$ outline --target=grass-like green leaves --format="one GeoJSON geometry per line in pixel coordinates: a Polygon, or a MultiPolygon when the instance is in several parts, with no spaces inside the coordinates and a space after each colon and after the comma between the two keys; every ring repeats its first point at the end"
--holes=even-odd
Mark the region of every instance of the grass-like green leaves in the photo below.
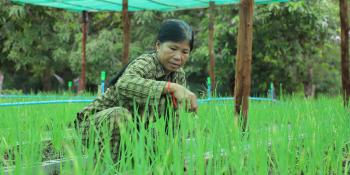
{"type": "Polygon", "coordinates": [[[111,134],[108,125],[90,126],[90,139],[84,145],[80,130],[75,130],[72,124],[77,113],[86,104],[64,104],[10,107],[0,107],[0,175],[8,172],[19,174],[45,174],[49,171],[56,171],[62,174],[208,174],[344,174],[350,170],[350,116],[348,111],[344,109],[340,98],[330,98],[322,97],[314,100],[291,97],[279,102],[250,102],[250,110],[248,122],[249,127],[248,132],[242,133],[234,123],[233,102],[212,102],[200,105],[197,115],[180,110],[178,123],[173,127],[174,117],[154,116],[154,122],[148,122],[136,116],[121,127],[121,139],[118,159],[114,162],[109,141],[111,134]],[[56,166],[41,166],[49,160],[60,159],[61,163],[56,163],[56,166]]]}

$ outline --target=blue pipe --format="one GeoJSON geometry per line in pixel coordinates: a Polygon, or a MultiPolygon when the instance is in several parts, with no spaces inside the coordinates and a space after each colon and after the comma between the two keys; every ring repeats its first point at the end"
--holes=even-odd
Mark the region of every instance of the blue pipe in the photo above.
{"type": "Polygon", "coordinates": [[[88,96],[62,96],[56,95],[58,96],[52,95],[47,95],[49,96],[41,95],[1,95],[0,93],[0,98],[96,98],[93,96],[94,97],[88,96]]]}
{"type": "MultiPolygon", "coordinates": [[[[11,106],[18,106],[29,105],[48,104],[53,104],[72,103],[89,103],[93,101],[93,99],[79,99],[77,100],[60,100],[42,101],[38,101],[22,102],[4,103],[0,103],[0,107],[11,106]]],[[[235,98],[231,97],[222,97],[220,98],[201,99],[199,99],[197,100],[198,104],[209,103],[207,102],[214,101],[225,101],[232,100],[235,98]]],[[[277,100],[272,100],[269,98],[263,98],[253,97],[249,97],[250,100],[263,101],[275,101],[277,100]]]]}
{"type": "MultiPolygon", "coordinates": [[[[235,97],[219,97],[221,98],[216,98],[204,99],[200,99],[196,101],[199,103],[199,104],[211,101],[224,101],[228,100],[226,101],[232,100],[233,102],[234,98],[235,97]]],[[[267,98],[253,97],[249,97],[250,100],[259,101],[277,101],[275,100],[270,99],[272,98],[267,98]]]]}
{"type": "Polygon", "coordinates": [[[103,79],[101,82],[101,93],[103,96],[105,88],[105,83],[103,79]]]}
{"type": "Polygon", "coordinates": [[[71,103],[88,103],[94,101],[91,99],[87,99],[85,100],[60,100],[44,101],[38,101],[22,102],[6,103],[0,103],[0,107],[3,106],[1,107],[8,106],[16,106],[29,105],[46,104],[54,104],[71,103]]]}

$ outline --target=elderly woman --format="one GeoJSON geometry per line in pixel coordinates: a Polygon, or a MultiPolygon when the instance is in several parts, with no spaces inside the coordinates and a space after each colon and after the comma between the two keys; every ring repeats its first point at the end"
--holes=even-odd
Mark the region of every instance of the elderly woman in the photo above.
{"type": "Polygon", "coordinates": [[[83,139],[86,140],[87,136],[86,132],[90,122],[94,122],[97,130],[102,123],[108,123],[112,136],[110,141],[113,151],[116,156],[119,146],[120,138],[119,127],[121,122],[125,122],[133,116],[140,116],[149,120],[155,115],[164,116],[167,108],[167,104],[171,104],[176,108],[182,104],[186,104],[186,108],[192,111],[197,111],[197,99],[196,95],[186,88],[186,83],[185,74],[182,68],[187,61],[190,53],[193,48],[194,33],[189,25],[185,21],[174,19],[163,21],[160,28],[155,46],[155,52],[142,55],[132,61],[120,71],[118,75],[112,79],[110,86],[106,91],[106,93],[100,96],[80,112],[78,114],[76,122],[79,127],[83,128],[83,139]]]}

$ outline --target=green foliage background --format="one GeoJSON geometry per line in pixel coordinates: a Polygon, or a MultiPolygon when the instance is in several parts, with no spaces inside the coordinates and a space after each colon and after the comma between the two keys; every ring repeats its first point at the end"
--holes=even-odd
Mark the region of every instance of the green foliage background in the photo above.
{"type": "MultiPolygon", "coordinates": [[[[255,6],[254,13],[253,67],[252,76],[252,96],[266,96],[270,81],[274,83],[277,91],[281,82],[286,93],[304,93],[304,87],[314,84],[316,94],[326,94],[335,95],[339,93],[340,85],[340,73],[339,34],[340,30],[337,1],[321,0],[302,0],[286,3],[279,3],[255,6]],[[308,75],[310,69],[313,76],[308,75]]],[[[79,13],[29,5],[21,6],[11,3],[6,0],[0,0],[0,70],[5,76],[4,89],[22,89],[26,91],[55,91],[65,89],[67,82],[79,76],[81,60],[81,14],[79,13]],[[58,75],[64,79],[65,85],[59,85],[53,74],[58,75]]],[[[131,13],[131,37],[130,60],[146,51],[150,51],[154,48],[155,40],[159,25],[165,18],[180,18],[191,24],[196,34],[195,47],[185,68],[191,89],[200,95],[206,91],[206,78],[209,70],[208,41],[208,9],[196,9],[162,13],[153,11],[135,12],[131,13]]],[[[121,69],[122,41],[123,41],[122,30],[121,13],[103,12],[105,13],[90,13],[90,21],[88,29],[87,48],[87,82],[89,91],[96,91],[99,83],[99,75],[102,70],[107,71],[108,79],[121,69]]],[[[231,95],[234,84],[236,41],[239,21],[238,10],[238,4],[229,6],[217,6],[215,12],[215,49],[217,85],[217,95],[231,95]]]]}

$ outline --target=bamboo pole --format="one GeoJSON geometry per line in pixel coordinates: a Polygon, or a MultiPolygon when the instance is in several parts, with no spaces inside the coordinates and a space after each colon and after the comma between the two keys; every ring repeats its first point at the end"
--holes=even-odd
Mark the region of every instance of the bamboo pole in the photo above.
{"type": "Polygon", "coordinates": [[[342,81],[342,89],[344,106],[347,107],[349,102],[350,89],[349,70],[349,28],[348,7],[347,0],[340,0],[339,4],[340,6],[340,11],[341,31],[341,61],[342,81]]]}
{"type": "Polygon", "coordinates": [[[81,92],[85,90],[86,82],[86,45],[87,29],[88,17],[88,13],[85,11],[83,11],[82,14],[82,28],[83,32],[82,41],[82,54],[81,71],[81,77],[79,83],[79,87],[78,92],[81,92]]]}
{"type": "Polygon", "coordinates": [[[209,52],[210,62],[209,74],[211,79],[211,93],[213,94],[215,91],[215,85],[216,87],[215,80],[215,62],[214,47],[214,43],[213,45],[214,39],[214,31],[215,11],[215,2],[211,2],[213,1],[209,2],[209,27],[208,25],[209,33],[208,48],[209,52]]]}
{"type": "Polygon", "coordinates": [[[235,105],[235,116],[242,116],[242,129],[246,131],[248,116],[248,98],[250,94],[251,78],[251,73],[252,51],[253,26],[253,6],[254,0],[241,0],[239,13],[240,21],[238,33],[237,46],[237,53],[236,58],[237,56],[235,72],[235,85],[234,89],[235,105]]]}
{"type": "Polygon", "coordinates": [[[123,0],[122,18],[123,22],[123,51],[122,64],[125,65],[128,63],[129,54],[130,36],[130,20],[128,12],[128,0],[123,0]]]}

